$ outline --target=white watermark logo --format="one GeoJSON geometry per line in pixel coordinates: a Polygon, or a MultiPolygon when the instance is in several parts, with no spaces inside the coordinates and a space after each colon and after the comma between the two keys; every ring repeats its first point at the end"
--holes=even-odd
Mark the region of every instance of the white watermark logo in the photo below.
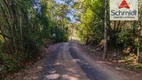
{"type": "Polygon", "coordinates": [[[138,20],[138,0],[110,0],[110,20],[138,20]]]}

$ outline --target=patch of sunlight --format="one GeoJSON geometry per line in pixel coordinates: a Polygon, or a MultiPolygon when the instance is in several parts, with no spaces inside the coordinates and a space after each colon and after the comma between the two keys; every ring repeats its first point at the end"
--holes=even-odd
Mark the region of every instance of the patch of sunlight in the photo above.
{"type": "Polygon", "coordinates": [[[2,35],[0,35],[0,40],[3,41],[4,41],[4,39],[2,35]]]}
{"type": "Polygon", "coordinates": [[[61,65],[63,64],[59,62],[57,62],[53,65],[58,65],[56,66],[61,65]]]}
{"type": "Polygon", "coordinates": [[[80,60],[81,59],[73,59],[73,62],[79,62],[85,65],[89,65],[89,64],[85,62],[80,60]]]}
{"type": "Polygon", "coordinates": [[[82,75],[73,75],[76,77],[80,77],[82,75]]]}
{"type": "Polygon", "coordinates": [[[115,69],[120,70],[122,69],[119,67],[115,67],[115,69]]]}
{"type": "Polygon", "coordinates": [[[78,59],[73,59],[73,62],[80,62],[82,60],[78,59]]]}
{"type": "Polygon", "coordinates": [[[42,70],[44,68],[42,66],[38,66],[37,69],[42,70]]]}
{"type": "Polygon", "coordinates": [[[52,70],[48,71],[50,74],[52,74],[56,73],[56,70],[52,70]]]}
{"type": "Polygon", "coordinates": [[[98,63],[103,63],[103,61],[95,61],[98,63]]]}
{"type": "Polygon", "coordinates": [[[51,75],[46,75],[45,78],[48,79],[52,80],[57,79],[61,76],[58,74],[49,74],[51,75]]]}
{"type": "Polygon", "coordinates": [[[76,77],[75,77],[67,75],[62,75],[63,80],[64,79],[71,80],[80,80],[76,77]]]}
{"type": "Polygon", "coordinates": [[[72,72],[72,73],[76,73],[76,71],[72,68],[68,68],[65,70],[72,72]]]}

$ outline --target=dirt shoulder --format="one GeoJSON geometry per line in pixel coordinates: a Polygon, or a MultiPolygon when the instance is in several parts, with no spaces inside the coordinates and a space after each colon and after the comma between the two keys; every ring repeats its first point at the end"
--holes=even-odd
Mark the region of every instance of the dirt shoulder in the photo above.
{"type": "Polygon", "coordinates": [[[41,54],[41,58],[40,56],[39,58],[36,62],[32,62],[28,63],[27,64],[24,69],[22,69],[19,71],[12,74],[10,74],[7,76],[8,77],[3,80],[39,80],[39,75],[40,73],[43,69],[44,64],[46,60],[46,58],[50,57],[50,54],[49,53],[53,51],[55,49],[55,45],[52,45],[48,48],[43,48],[40,54],[41,54]]]}

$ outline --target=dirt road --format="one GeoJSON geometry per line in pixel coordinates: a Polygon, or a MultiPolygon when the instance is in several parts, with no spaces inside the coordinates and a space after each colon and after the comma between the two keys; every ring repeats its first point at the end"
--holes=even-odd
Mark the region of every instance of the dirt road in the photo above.
{"type": "Polygon", "coordinates": [[[118,74],[114,71],[113,70],[106,67],[93,60],[93,59],[81,50],[75,42],[66,42],[68,43],[64,43],[56,45],[56,49],[51,53],[51,57],[47,59],[43,70],[40,75],[40,80],[132,80],[120,74],[118,74]]]}

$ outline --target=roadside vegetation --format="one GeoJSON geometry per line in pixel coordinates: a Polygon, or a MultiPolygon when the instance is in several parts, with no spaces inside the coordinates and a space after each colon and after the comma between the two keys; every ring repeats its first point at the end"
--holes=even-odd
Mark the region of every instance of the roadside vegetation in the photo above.
{"type": "MultiPolygon", "coordinates": [[[[126,66],[129,66],[133,68],[142,68],[141,66],[142,64],[142,27],[142,5],[140,2],[139,5],[139,20],[137,21],[110,21],[108,15],[107,18],[107,47],[108,51],[106,57],[106,59],[111,60],[116,60],[125,64],[126,62],[126,66]]],[[[104,8],[104,0],[82,0],[84,1],[76,2],[74,7],[78,12],[80,9],[81,13],[77,14],[75,14],[79,17],[79,21],[82,23],[76,25],[75,27],[78,29],[77,34],[81,42],[87,45],[94,45],[96,46],[92,48],[96,51],[102,51],[104,48],[104,12],[106,8],[109,16],[109,3],[108,3],[107,7],[104,8]]],[[[103,52],[102,54],[100,53],[101,56],[103,56],[103,52]]]]}
{"type": "MultiPolygon", "coordinates": [[[[47,1],[49,2],[44,1],[44,0],[40,2],[36,2],[33,0],[0,0],[0,80],[5,77],[5,73],[15,71],[22,67],[24,67],[26,62],[35,59],[33,60],[37,60],[38,57],[40,57],[40,50],[44,43],[46,43],[51,42],[49,43],[58,42],[67,41],[67,36],[66,29],[64,29],[64,22],[60,20],[55,20],[54,17],[53,12],[51,12],[52,7],[54,7],[54,4],[50,3],[53,1],[51,0],[47,1]],[[35,6],[41,6],[37,8],[35,6]]],[[[57,10],[58,14],[62,14],[58,11],[57,10]]],[[[50,45],[48,44],[45,46],[47,47],[50,45]]],[[[61,4],[61,10],[63,6],[61,4]]]]}

